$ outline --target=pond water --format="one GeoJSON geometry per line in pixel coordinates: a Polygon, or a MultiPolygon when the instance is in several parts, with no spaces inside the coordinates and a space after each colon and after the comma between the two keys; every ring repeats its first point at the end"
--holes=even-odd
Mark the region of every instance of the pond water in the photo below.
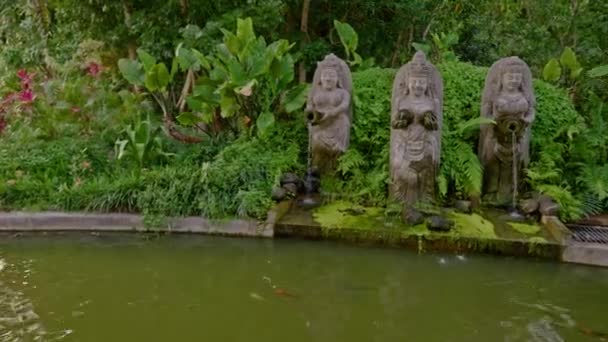
{"type": "Polygon", "coordinates": [[[47,236],[0,236],[0,341],[421,341],[608,341],[608,308],[608,270],[527,259],[465,255],[419,254],[395,249],[362,248],[331,243],[290,240],[255,240],[192,236],[152,237],[125,235],[83,235],[68,234],[47,236]]]}

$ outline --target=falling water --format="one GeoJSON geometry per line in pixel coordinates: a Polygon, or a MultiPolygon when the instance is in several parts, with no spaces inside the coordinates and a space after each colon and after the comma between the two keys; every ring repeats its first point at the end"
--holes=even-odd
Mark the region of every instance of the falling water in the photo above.
{"type": "Polygon", "coordinates": [[[310,120],[309,120],[307,126],[308,124],[308,142],[307,161],[307,170],[310,170],[312,166],[312,124],[310,120]]]}
{"type": "Polygon", "coordinates": [[[308,208],[312,208],[318,205],[318,201],[313,197],[313,191],[311,185],[313,181],[312,166],[312,123],[309,119],[308,124],[308,140],[307,163],[307,167],[305,179],[305,196],[298,202],[300,207],[308,208]]]}
{"type": "Polygon", "coordinates": [[[518,169],[517,152],[516,135],[515,130],[511,130],[512,140],[512,162],[513,184],[512,201],[512,205],[514,211],[517,207],[517,200],[518,192],[517,194],[518,186],[518,169]]]}

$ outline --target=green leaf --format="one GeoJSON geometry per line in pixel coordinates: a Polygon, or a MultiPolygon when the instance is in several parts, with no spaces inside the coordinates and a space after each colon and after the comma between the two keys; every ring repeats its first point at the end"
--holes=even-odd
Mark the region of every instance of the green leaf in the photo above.
{"type": "Polygon", "coordinates": [[[142,65],[138,61],[129,59],[120,59],[118,62],[118,66],[121,73],[126,80],[130,83],[136,85],[143,85],[145,80],[145,74],[142,69],[142,65]]]}
{"type": "Polygon", "coordinates": [[[259,115],[256,121],[256,125],[261,134],[265,134],[270,127],[274,124],[275,120],[274,115],[270,112],[266,111],[259,115]]]}
{"type": "Polygon", "coordinates": [[[146,74],[145,86],[149,91],[162,90],[169,84],[170,76],[168,71],[166,67],[162,62],[156,65],[149,71],[146,74]]]}
{"type": "Polygon", "coordinates": [[[251,18],[240,19],[240,17],[237,21],[237,31],[236,36],[243,46],[255,40],[255,34],[253,28],[253,23],[251,18]]]}
{"type": "Polygon", "coordinates": [[[197,99],[192,96],[188,96],[186,99],[188,106],[192,111],[196,111],[199,112],[202,110],[203,106],[203,102],[198,99],[197,99]]]}
{"type": "Polygon", "coordinates": [[[334,26],[336,29],[340,38],[340,40],[345,49],[348,59],[351,53],[355,52],[358,46],[358,36],[354,29],[347,23],[343,23],[337,20],[334,20],[334,26]]]}
{"type": "Polygon", "coordinates": [[[181,47],[176,50],[176,59],[178,60],[181,70],[185,71],[191,68],[195,71],[200,70],[200,66],[198,63],[198,59],[195,55],[191,49],[188,49],[181,47]]]}
{"type": "Polygon", "coordinates": [[[115,154],[117,159],[121,159],[127,154],[126,147],[129,142],[129,141],[125,139],[125,140],[118,139],[115,143],[115,154]]]}
{"type": "Polygon", "coordinates": [[[237,85],[242,85],[246,83],[249,79],[247,74],[245,70],[241,64],[235,59],[232,59],[227,62],[228,66],[228,70],[230,74],[230,80],[237,85]]]}
{"type": "Polygon", "coordinates": [[[570,70],[574,70],[579,68],[576,56],[574,52],[570,47],[566,47],[562,53],[560,60],[561,65],[569,69],[570,70]]]}
{"type": "Polygon", "coordinates": [[[283,107],[287,113],[291,113],[297,110],[301,109],[306,102],[309,89],[309,84],[301,84],[294,87],[285,93],[282,103],[283,107]]]}
{"type": "Polygon", "coordinates": [[[140,61],[141,61],[145,71],[148,72],[156,65],[156,60],[153,56],[149,54],[144,50],[140,48],[141,49],[137,49],[137,53],[140,61]]]}
{"type": "Polygon", "coordinates": [[[238,109],[238,105],[234,96],[235,95],[222,94],[220,102],[221,114],[223,118],[231,117],[235,114],[238,109]]]}
{"type": "Polygon", "coordinates": [[[224,42],[217,47],[221,49],[222,44],[226,49],[227,47],[228,52],[232,54],[232,55],[236,55],[240,52],[241,48],[241,44],[239,40],[236,35],[229,31],[224,29],[221,29],[224,35],[224,42]]]}
{"type": "Polygon", "coordinates": [[[584,69],[581,67],[577,67],[579,68],[573,69],[571,70],[570,74],[570,78],[574,80],[579,78],[580,75],[584,69]]]}
{"type": "Polygon", "coordinates": [[[587,73],[589,77],[596,78],[602,77],[608,75],[608,64],[600,66],[599,66],[592,69],[587,72],[589,73],[587,73]]]}
{"type": "Polygon", "coordinates": [[[184,112],[177,116],[178,121],[181,125],[186,126],[190,126],[194,125],[194,124],[202,121],[201,117],[200,117],[194,113],[190,112],[184,112]]]}
{"type": "Polygon", "coordinates": [[[193,94],[196,98],[208,103],[219,104],[221,98],[219,94],[215,92],[216,88],[214,85],[202,84],[195,86],[193,90],[193,94]]]}
{"type": "Polygon", "coordinates": [[[278,87],[279,91],[283,89],[291,82],[292,82],[295,76],[294,65],[294,61],[292,56],[288,54],[281,59],[277,64],[273,63],[271,70],[273,76],[279,80],[278,87]]]}
{"type": "Polygon", "coordinates": [[[205,56],[204,54],[195,49],[192,49],[192,51],[193,55],[197,58],[198,62],[204,69],[209,70],[211,69],[211,66],[209,61],[205,56]]]}
{"type": "Polygon", "coordinates": [[[560,78],[562,70],[557,59],[553,58],[546,64],[543,70],[543,78],[545,81],[554,82],[558,81],[560,78]]]}

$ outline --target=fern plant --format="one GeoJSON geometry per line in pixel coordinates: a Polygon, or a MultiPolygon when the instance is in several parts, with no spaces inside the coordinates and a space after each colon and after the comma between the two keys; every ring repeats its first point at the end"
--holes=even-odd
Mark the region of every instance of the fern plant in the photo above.
{"type": "Polygon", "coordinates": [[[494,121],[486,118],[478,117],[469,120],[458,125],[457,129],[453,131],[443,130],[442,156],[442,160],[438,182],[440,196],[445,199],[449,192],[452,191],[456,197],[467,198],[480,195],[483,178],[482,167],[473,146],[467,140],[474,131],[478,130],[481,124],[493,124],[494,121]]]}

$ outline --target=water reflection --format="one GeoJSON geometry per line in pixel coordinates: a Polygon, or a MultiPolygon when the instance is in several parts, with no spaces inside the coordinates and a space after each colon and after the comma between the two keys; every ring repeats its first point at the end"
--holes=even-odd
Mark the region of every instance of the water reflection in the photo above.
{"type": "MultiPolygon", "coordinates": [[[[8,342],[27,341],[42,341],[46,334],[45,329],[40,320],[39,316],[35,311],[32,302],[20,291],[14,289],[0,279],[0,340],[8,342]]],[[[0,271],[3,279],[9,265],[4,259],[0,259],[0,271]]]]}

